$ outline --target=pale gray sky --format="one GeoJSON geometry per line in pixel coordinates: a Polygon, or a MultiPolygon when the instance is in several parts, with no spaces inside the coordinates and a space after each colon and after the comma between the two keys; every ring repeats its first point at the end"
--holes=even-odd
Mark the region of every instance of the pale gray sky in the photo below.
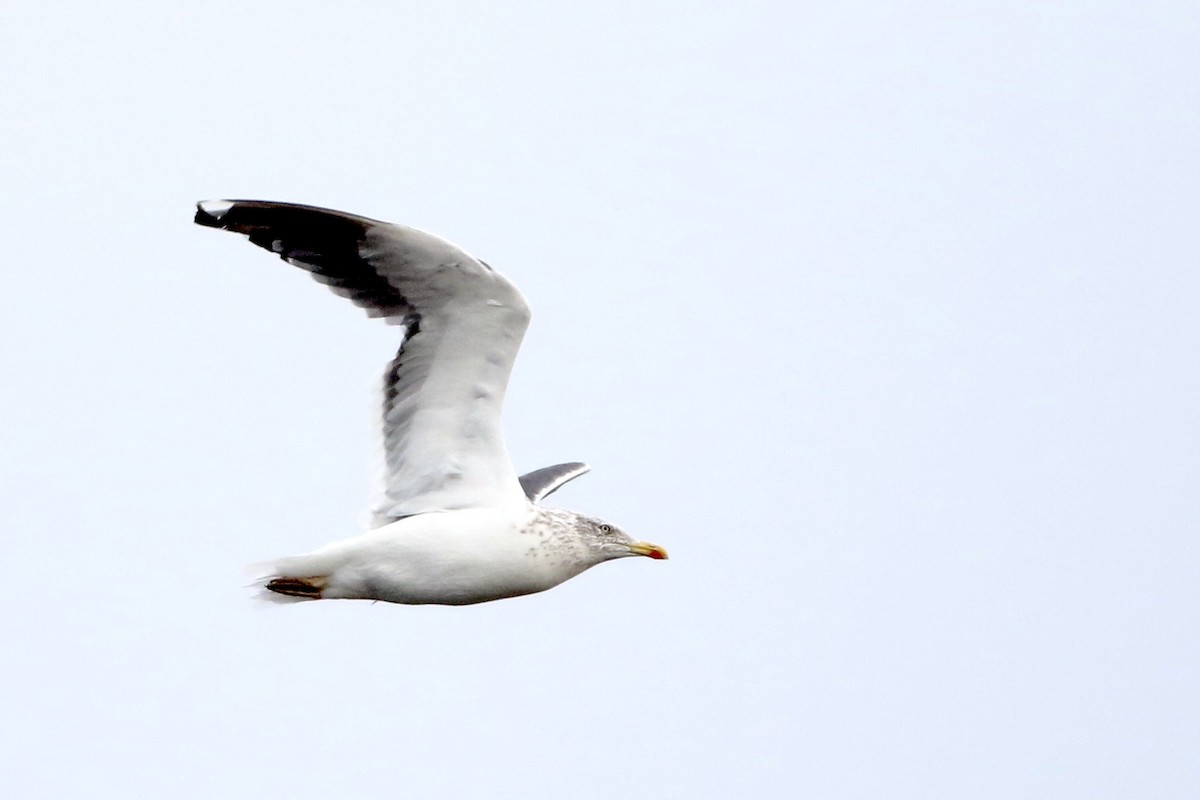
{"type": "Polygon", "coordinates": [[[6,247],[0,358],[0,562],[0,779],[7,797],[340,798],[1192,798],[1200,781],[1200,492],[1200,240],[1200,12],[1195,3],[562,3],[8,2],[0,35],[0,218],[6,247]],[[546,594],[462,609],[329,602],[282,608],[254,603],[242,566],[357,532],[375,482],[374,387],[397,334],[262,251],[191,224],[193,201],[211,197],[261,197],[330,206],[436,231],[503,270],[527,295],[535,314],[510,390],[505,430],[519,469],[579,458],[595,470],[553,498],[669,548],[673,560],[606,564],[546,594]]]}

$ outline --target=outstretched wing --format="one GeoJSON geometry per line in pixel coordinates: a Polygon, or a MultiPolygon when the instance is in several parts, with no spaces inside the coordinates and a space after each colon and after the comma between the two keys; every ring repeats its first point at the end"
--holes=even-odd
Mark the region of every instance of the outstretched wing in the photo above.
{"type": "Polygon", "coordinates": [[[500,415],[509,375],[530,317],[528,306],[515,286],[494,270],[445,241],[418,230],[330,210],[286,203],[232,200],[199,203],[195,223],[247,235],[253,243],[310,272],[314,278],[365,309],[368,314],[404,328],[404,341],[384,374],[383,424],[387,469],[384,496],[375,511],[377,526],[410,514],[525,501],[523,492],[506,451],[500,427],[500,415]]]}
{"type": "Polygon", "coordinates": [[[548,496],[569,481],[590,471],[590,466],[581,462],[571,462],[545,467],[522,475],[519,479],[522,488],[530,501],[536,503],[548,496]]]}

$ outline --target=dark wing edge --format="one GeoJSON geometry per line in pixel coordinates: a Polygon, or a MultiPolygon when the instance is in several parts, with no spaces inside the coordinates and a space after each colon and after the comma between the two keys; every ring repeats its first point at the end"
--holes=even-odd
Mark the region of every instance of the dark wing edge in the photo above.
{"type": "Polygon", "coordinates": [[[566,483],[590,471],[590,465],[580,462],[569,462],[542,468],[520,476],[519,481],[528,499],[532,502],[537,503],[554,492],[566,483]]]}
{"type": "MultiPolygon", "coordinates": [[[[330,209],[290,203],[247,200],[219,200],[198,203],[194,223],[247,236],[252,243],[309,272],[318,281],[375,316],[403,327],[402,345],[385,372],[383,434],[387,468],[383,497],[375,512],[376,526],[416,513],[462,508],[520,492],[499,428],[500,410],[511,367],[529,318],[528,306],[514,286],[490,268],[479,264],[477,277],[441,270],[444,258],[474,266],[479,262],[446,241],[420,231],[330,209]],[[474,427],[464,433],[461,424],[445,424],[444,414],[421,419],[419,397],[433,374],[441,375],[435,402],[469,420],[474,427]],[[470,282],[484,279],[487,290],[467,291],[463,306],[456,306],[448,319],[441,308],[459,287],[446,284],[444,274],[470,282]],[[452,329],[459,347],[439,350],[438,343],[452,329]],[[456,452],[457,462],[442,455],[456,452]]],[[[586,465],[570,464],[546,469],[582,468],[539,478],[533,490],[540,498],[587,469],[586,465]]]]}
{"type": "Polygon", "coordinates": [[[371,315],[407,325],[410,307],[402,293],[361,256],[360,248],[371,228],[385,223],[339,211],[297,204],[255,200],[222,200],[198,202],[194,222],[199,225],[246,235],[252,243],[274,253],[287,262],[310,272],[317,281],[363,308],[371,315]]]}

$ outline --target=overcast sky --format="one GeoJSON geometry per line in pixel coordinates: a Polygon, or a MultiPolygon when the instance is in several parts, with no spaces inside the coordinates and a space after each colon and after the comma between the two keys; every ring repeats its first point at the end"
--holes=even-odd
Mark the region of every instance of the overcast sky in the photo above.
{"type": "Polygon", "coordinates": [[[0,363],[0,783],[10,798],[336,798],[1193,798],[1200,782],[1200,376],[1200,10],[1194,2],[726,3],[8,2],[0,35],[0,218],[4,244],[0,363]],[[256,602],[244,566],[359,532],[376,483],[375,387],[398,334],[247,242],[192,225],[193,201],[215,197],[278,199],[329,206],[438,232],[504,272],[523,290],[535,313],[509,391],[504,427],[518,470],[583,459],[595,470],[552,498],[668,548],[672,560],[607,563],[548,593],[460,609],[333,601],[281,607],[256,602]]]}

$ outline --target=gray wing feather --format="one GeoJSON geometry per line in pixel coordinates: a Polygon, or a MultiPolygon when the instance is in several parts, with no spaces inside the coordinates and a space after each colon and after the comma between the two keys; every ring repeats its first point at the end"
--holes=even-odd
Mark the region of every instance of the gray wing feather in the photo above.
{"type": "Polygon", "coordinates": [[[530,501],[536,503],[547,497],[566,483],[590,471],[590,466],[581,462],[570,462],[542,468],[523,475],[519,479],[522,488],[530,501]]]}
{"type": "Polygon", "coordinates": [[[510,372],[529,320],[529,309],[516,287],[497,272],[446,241],[418,230],[331,210],[286,203],[235,200],[199,203],[195,223],[244,234],[255,244],[277,254],[375,316],[402,327],[405,338],[384,376],[383,429],[387,471],[383,497],[374,512],[377,526],[410,514],[521,501],[521,489],[504,447],[499,417],[510,372]]]}

